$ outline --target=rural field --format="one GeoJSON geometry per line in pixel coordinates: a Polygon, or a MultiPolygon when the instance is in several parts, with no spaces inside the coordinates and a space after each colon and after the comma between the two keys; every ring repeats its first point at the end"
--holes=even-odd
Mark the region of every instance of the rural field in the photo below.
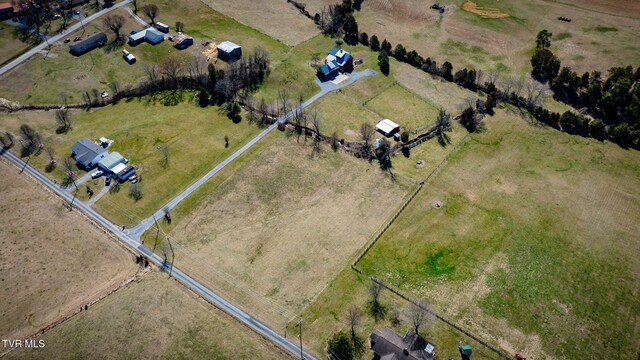
{"type": "MultiPolygon", "coordinates": [[[[347,329],[345,312],[352,304],[366,310],[368,276],[374,276],[417,299],[425,299],[438,311],[483,338],[511,353],[522,352],[532,358],[578,358],[586,352],[600,358],[628,359],[635,356],[640,335],[640,310],[638,278],[640,263],[634,255],[640,250],[640,239],[635,229],[640,211],[638,188],[640,156],[636,151],[624,151],[615,145],[569,135],[535,125],[500,109],[495,117],[486,118],[486,131],[469,137],[407,208],[358,265],[366,277],[346,268],[302,315],[312,326],[306,330],[313,333],[317,343],[310,344],[319,352],[337,329],[347,329]],[[443,204],[441,208],[433,207],[436,202],[443,204]]],[[[455,356],[455,349],[442,347],[466,342],[461,334],[442,330],[437,323],[425,333],[439,348],[439,356],[455,356]]],[[[367,318],[362,327],[362,335],[388,324],[367,318]]],[[[388,294],[386,302],[389,309],[397,306],[399,299],[388,294]]]]}
{"type": "MultiPolygon", "coordinates": [[[[96,139],[104,136],[115,141],[109,151],[118,151],[138,168],[137,172],[142,178],[143,198],[136,202],[129,197],[128,184],[122,184],[120,192],[107,194],[96,203],[97,210],[117,224],[134,225],[154,212],[262,130],[244,120],[235,125],[221,108],[215,107],[201,108],[186,101],[193,93],[182,93],[185,101],[170,107],[160,104],[163,95],[132,100],[85,112],[76,110],[72,114],[73,129],[65,134],[57,134],[53,112],[23,112],[0,115],[3,130],[9,130],[16,134],[21,123],[29,124],[43,135],[45,143],[53,149],[59,165],[49,176],[61,183],[64,177],[63,159],[69,155],[72,144],[83,138],[96,139]],[[163,156],[157,148],[167,146],[169,153],[167,166],[163,165],[163,156]],[[225,147],[225,135],[229,140],[229,146],[225,147]]],[[[32,156],[30,163],[44,173],[48,158],[44,150],[39,156],[32,156]]],[[[13,150],[19,152],[18,145],[13,150]]],[[[78,171],[82,176],[85,171],[78,171]]]]}
{"type": "Polygon", "coordinates": [[[92,358],[140,358],[173,359],[177,358],[222,359],[241,358],[264,359],[291,359],[289,355],[240,324],[236,320],[197,297],[177,283],[167,279],[165,273],[151,272],[127,287],[101,301],[86,311],[41,336],[46,343],[45,348],[13,351],[6,357],[11,359],[92,358]]]}
{"type": "MultiPolygon", "coordinates": [[[[377,166],[341,153],[333,153],[327,146],[322,154],[311,157],[311,146],[297,143],[296,138],[271,134],[262,148],[224,182],[210,184],[198,190],[189,202],[179,205],[172,213],[173,220],[170,226],[164,225],[176,254],[174,263],[198,279],[238,301],[243,306],[276,329],[282,329],[286,322],[312,301],[348,262],[353,255],[372,235],[384,220],[394,212],[412,186],[400,181],[394,184],[377,166]]],[[[154,242],[155,229],[150,229],[146,235],[146,244],[154,242]]],[[[166,241],[156,251],[162,253],[166,248],[166,241]]]]}
{"type": "Polygon", "coordinates": [[[6,24],[0,24],[0,64],[3,64],[18,56],[30,48],[31,46],[28,42],[24,42],[20,40],[15,33],[15,28],[11,26],[7,26],[6,24]]]}
{"type": "Polygon", "coordinates": [[[69,212],[59,199],[45,190],[26,174],[18,174],[19,169],[4,160],[0,160],[0,211],[2,215],[0,219],[0,291],[3,295],[0,304],[0,334],[3,339],[21,339],[40,331],[40,329],[87,304],[115,288],[136,272],[134,257],[76,211],[69,212]]]}
{"type": "Polygon", "coordinates": [[[291,4],[285,1],[280,1],[276,2],[270,1],[226,0],[203,0],[203,2],[218,11],[234,19],[276,39],[289,46],[295,46],[319,33],[318,29],[312,20],[305,17],[291,4]]]}
{"type": "MultiPolygon", "coordinates": [[[[113,44],[114,35],[102,27],[102,18],[95,21],[75,33],[68,35],[70,39],[100,31],[106,32],[110,42],[102,48],[96,49],[81,56],[77,57],[69,53],[67,44],[61,42],[54,44],[46,55],[36,55],[23,64],[0,77],[0,96],[19,103],[41,104],[58,103],[83,103],[82,94],[93,89],[110,92],[112,83],[116,83],[121,87],[136,84],[147,77],[144,68],[146,64],[158,64],[168,56],[175,56],[185,61],[190,58],[195,57],[206,63],[206,59],[202,52],[206,49],[201,43],[208,41],[218,43],[229,39],[241,45],[246,56],[251,54],[257,46],[268,52],[272,62],[278,62],[288,51],[287,46],[263,34],[217,12],[197,0],[186,0],[175,4],[169,1],[152,2],[160,8],[158,20],[167,23],[175,30],[175,21],[185,22],[184,33],[194,37],[194,45],[183,51],[175,49],[169,40],[156,45],[145,43],[132,47],[127,44],[113,44]],[[135,55],[139,60],[131,66],[122,59],[121,49],[126,49],[135,55]],[[196,14],[187,19],[185,14],[196,14]]],[[[121,32],[126,37],[131,30],[139,30],[143,27],[138,23],[123,9],[117,9],[113,13],[123,15],[126,20],[121,32]]],[[[225,67],[224,62],[218,62],[216,66],[225,67]]],[[[140,7],[146,2],[138,2],[140,7]]]]}
{"type": "Polygon", "coordinates": [[[640,46],[634,37],[640,30],[640,6],[637,1],[570,1],[566,2],[537,0],[507,2],[495,0],[477,0],[474,12],[469,11],[470,7],[466,0],[458,0],[446,5],[446,11],[442,14],[428,7],[432,4],[414,0],[372,0],[363,2],[361,11],[356,14],[360,31],[364,31],[371,35],[376,34],[381,41],[386,38],[394,46],[400,42],[409,50],[414,49],[424,57],[430,57],[440,64],[449,60],[456,69],[467,67],[483,70],[486,74],[492,71],[500,71],[504,77],[519,77],[530,68],[530,59],[536,35],[541,29],[547,29],[554,34],[552,50],[556,53],[564,65],[569,66],[579,73],[595,70],[606,71],[612,66],[625,66],[633,63],[640,55],[640,46]],[[556,20],[560,16],[571,18],[571,23],[556,20]],[[509,15],[497,18],[495,14],[509,15]]]}
{"type": "Polygon", "coordinates": [[[640,263],[634,255],[640,248],[640,239],[636,230],[640,208],[638,186],[640,157],[637,152],[623,150],[612,144],[604,144],[538,127],[501,110],[495,117],[487,119],[487,131],[471,137],[441,172],[414,201],[360,263],[363,270],[412,295],[432,302],[438,310],[511,352],[522,351],[535,358],[577,358],[585,351],[601,358],[629,358],[635,355],[640,337],[638,276],[640,263]],[[436,200],[443,204],[442,208],[431,207],[436,200]]]}

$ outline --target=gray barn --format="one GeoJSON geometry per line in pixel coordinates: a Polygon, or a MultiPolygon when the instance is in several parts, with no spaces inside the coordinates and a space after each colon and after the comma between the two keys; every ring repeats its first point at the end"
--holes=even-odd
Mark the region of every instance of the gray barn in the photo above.
{"type": "Polygon", "coordinates": [[[107,40],[107,35],[101,32],[97,32],[85,38],[73,43],[69,45],[70,52],[74,55],[81,55],[99,46],[106,44],[107,40]]]}

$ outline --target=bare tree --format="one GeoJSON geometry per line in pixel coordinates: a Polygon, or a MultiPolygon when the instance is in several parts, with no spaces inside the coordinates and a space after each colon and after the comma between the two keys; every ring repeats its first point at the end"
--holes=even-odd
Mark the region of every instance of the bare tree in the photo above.
{"type": "Polygon", "coordinates": [[[268,106],[265,101],[264,98],[261,98],[258,111],[260,115],[259,120],[259,125],[264,126],[268,121],[268,106]]]}
{"type": "Polygon", "coordinates": [[[133,12],[134,12],[135,15],[138,11],[138,0],[131,0],[131,2],[134,8],[133,12]]]}
{"type": "Polygon", "coordinates": [[[380,296],[384,288],[382,284],[377,281],[372,280],[369,289],[369,293],[371,297],[369,304],[369,309],[372,316],[377,320],[384,318],[386,312],[386,308],[380,301],[380,296]]]}
{"type": "Polygon", "coordinates": [[[407,310],[407,316],[411,322],[414,328],[414,333],[418,334],[421,327],[428,325],[428,320],[430,320],[430,312],[433,311],[429,305],[424,301],[420,301],[416,303],[410,303],[407,310]]]}
{"type": "Polygon", "coordinates": [[[118,43],[122,41],[120,31],[123,26],[125,22],[124,16],[117,14],[108,14],[103,20],[103,26],[107,29],[113,32],[115,36],[114,43],[118,43]]]}
{"type": "Polygon", "coordinates": [[[321,146],[320,123],[320,119],[318,115],[317,108],[315,106],[311,114],[311,121],[313,128],[315,132],[313,139],[313,153],[318,154],[321,152],[321,146]]]}
{"type": "Polygon", "coordinates": [[[367,157],[367,159],[370,155],[371,147],[371,142],[374,132],[374,128],[371,124],[367,123],[363,123],[361,126],[360,131],[360,135],[365,144],[364,143],[363,152],[363,156],[367,157]]]}
{"type": "Polygon", "coordinates": [[[19,129],[22,140],[23,150],[23,156],[27,156],[39,150],[42,144],[42,140],[40,134],[33,128],[26,124],[22,124],[19,129]]]}
{"type": "Polygon", "coordinates": [[[134,183],[136,184],[131,184],[129,187],[129,196],[137,202],[138,201],[143,197],[143,191],[142,186],[138,183],[134,183]]]}
{"type": "Polygon", "coordinates": [[[146,63],[142,66],[152,87],[155,87],[157,84],[159,76],[158,72],[158,68],[159,67],[154,64],[146,63]]]}
{"type": "Polygon", "coordinates": [[[337,132],[335,132],[332,134],[331,141],[331,147],[334,152],[335,152],[339,149],[338,144],[337,132]]]}
{"type": "Polygon", "coordinates": [[[55,153],[54,149],[50,146],[46,146],[45,149],[48,158],[48,162],[47,165],[45,169],[46,172],[50,172],[54,170],[56,167],[57,163],[55,157],[55,153]]]}
{"type": "Polygon", "coordinates": [[[444,109],[441,108],[437,117],[435,126],[439,144],[443,147],[445,147],[450,144],[451,140],[447,133],[451,130],[452,126],[451,119],[451,115],[447,113],[444,109]]]}
{"type": "Polygon", "coordinates": [[[168,145],[160,145],[159,147],[158,145],[158,150],[161,156],[161,164],[163,168],[167,168],[169,165],[169,156],[170,154],[168,145]]]}
{"type": "Polygon", "coordinates": [[[61,133],[66,133],[70,128],[71,130],[71,115],[68,109],[66,108],[62,108],[64,109],[60,109],[56,110],[55,116],[56,122],[57,122],[59,126],[56,132],[61,133]]]}
{"type": "Polygon", "coordinates": [[[153,4],[147,4],[142,7],[142,11],[144,15],[148,17],[150,20],[152,25],[155,25],[155,19],[159,14],[159,9],[157,5],[153,4]]]}
{"type": "Polygon", "coordinates": [[[390,320],[391,324],[396,327],[400,325],[401,321],[401,313],[399,309],[394,307],[394,308],[391,309],[390,320]]]}
{"type": "Polygon", "coordinates": [[[65,157],[63,163],[63,165],[65,173],[65,178],[63,181],[63,185],[68,186],[73,184],[75,187],[76,171],[74,170],[74,166],[72,161],[70,157],[65,157]]]}
{"type": "Polygon", "coordinates": [[[357,334],[356,328],[360,325],[361,321],[361,313],[359,309],[355,306],[351,306],[347,312],[347,319],[350,329],[350,334],[353,345],[357,355],[359,356],[363,354],[365,349],[364,342],[362,338],[357,334]]]}
{"type": "Polygon", "coordinates": [[[288,93],[285,88],[280,90],[278,90],[278,100],[280,107],[280,112],[283,116],[284,115],[288,112],[290,107],[289,104],[289,97],[288,93]]]}
{"type": "Polygon", "coordinates": [[[177,33],[178,32],[183,32],[184,27],[184,23],[180,21],[176,21],[175,25],[177,33]]]}
{"type": "Polygon", "coordinates": [[[178,80],[183,70],[183,66],[182,62],[178,57],[174,56],[169,56],[164,59],[159,65],[159,71],[162,76],[168,78],[175,87],[178,83],[178,80]]]}

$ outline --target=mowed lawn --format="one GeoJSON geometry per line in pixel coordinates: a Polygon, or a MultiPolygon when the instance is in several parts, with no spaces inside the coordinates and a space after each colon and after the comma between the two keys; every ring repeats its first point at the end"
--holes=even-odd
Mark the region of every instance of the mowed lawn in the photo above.
{"type": "Polygon", "coordinates": [[[511,15],[507,18],[489,19],[463,10],[462,5],[468,0],[457,0],[447,4],[447,10],[443,15],[418,0],[407,0],[389,1],[376,0],[363,2],[361,11],[356,13],[359,30],[367,32],[369,36],[376,34],[381,42],[385,37],[394,46],[400,42],[409,50],[416,50],[424,57],[430,57],[440,64],[449,60],[456,69],[467,67],[484,70],[485,74],[491,71],[500,71],[503,76],[519,77],[530,68],[531,51],[535,46],[535,35],[544,28],[556,35],[560,35],[554,43],[552,50],[557,53],[564,65],[570,66],[580,73],[594,70],[605,71],[612,66],[632,65],[640,55],[640,47],[634,37],[640,29],[640,8],[634,0],[616,2],[592,1],[574,1],[552,2],[541,0],[513,1],[509,2],[494,0],[475,0],[480,9],[488,8],[511,15]],[[556,20],[559,16],[571,18],[571,23],[556,20]]]}
{"type": "Polygon", "coordinates": [[[19,169],[4,159],[0,159],[0,246],[0,292],[2,296],[0,303],[0,336],[4,339],[24,339],[38,332],[42,328],[87,304],[110,291],[135,273],[136,267],[133,256],[76,211],[71,212],[63,205],[62,200],[51,194],[25,173],[19,175],[19,169]]]}
{"type": "Polygon", "coordinates": [[[578,358],[586,353],[598,358],[630,358],[635,357],[639,338],[640,290],[639,284],[640,262],[636,255],[640,249],[640,239],[637,229],[640,211],[640,153],[532,125],[500,109],[495,117],[487,118],[487,132],[471,136],[440,173],[418,196],[359,264],[366,274],[376,276],[405,292],[433,303],[436,309],[510,352],[523,352],[533,358],[578,358]],[[432,206],[437,201],[444,205],[440,208],[432,206]]]}
{"type": "Polygon", "coordinates": [[[15,31],[15,27],[4,24],[0,24],[0,65],[5,63],[18,56],[22,53],[29,49],[31,46],[30,44],[22,41],[16,36],[15,31]]]}
{"type": "MultiPolygon", "coordinates": [[[[124,183],[118,193],[106,195],[96,203],[95,208],[117,224],[129,226],[134,225],[157,210],[261,131],[257,126],[248,124],[246,119],[235,125],[227,116],[225,111],[217,107],[201,108],[187,101],[170,107],[154,102],[154,98],[147,97],[85,112],[72,112],[73,129],[66,134],[55,134],[54,112],[38,112],[7,114],[3,116],[2,127],[16,133],[21,123],[32,124],[45,138],[45,143],[54,148],[59,167],[49,175],[60,182],[64,178],[62,159],[70,154],[70,148],[78,139],[87,138],[97,141],[101,136],[115,141],[108,151],[118,151],[129,160],[131,165],[138,167],[137,173],[142,177],[143,198],[137,202],[129,197],[129,183],[124,183]],[[163,167],[163,157],[158,149],[163,146],[169,147],[169,166],[163,167]],[[225,148],[225,135],[229,140],[229,146],[225,148]]],[[[40,155],[32,157],[31,163],[44,173],[47,159],[44,150],[40,155]]],[[[183,93],[185,99],[192,97],[194,93],[183,93]]],[[[157,96],[156,101],[161,101],[162,94],[157,96]]]]}
{"type": "Polygon", "coordinates": [[[8,359],[137,358],[170,359],[182,358],[199,359],[291,359],[289,355],[229,316],[188,291],[175,281],[167,279],[165,273],[153,272],[102,301],[38,338],[45,341],[46,347],[37,349],[18,349],[8,355],[8,359]]]}
{"type": "MultiPolygon", "coordinates": [[[[185,203],[178,206],[172,213],[173,222],[169,227],[164,221],[161,225],[168,233],[175,253],[176,264],[196,278],[226,295],[248,311],[276,329],[283,329],[284,325],[312,301],[341,270],[399,205],[412,186],[401,182],[394,183],[374,164],[323,147],[323,153],[312,158],[310,145],[277,133],[269,135],[264,144],[237,170],[227,180],[212,183],[200,189],[185,203]]],[[[161,236],[156,252],[166,253],[166,240],[161,236]]],[[[152,245],[156,231],[149,230],[145,242],[152,245]]]]}

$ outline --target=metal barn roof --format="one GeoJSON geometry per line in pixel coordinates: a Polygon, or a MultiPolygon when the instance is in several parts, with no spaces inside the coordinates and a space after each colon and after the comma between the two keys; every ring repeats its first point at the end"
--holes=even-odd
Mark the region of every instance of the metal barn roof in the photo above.
{"type": "Polygon", "coordinates": [[[223,41],[225,42],[222,42],[217,46],[218,50],[228,53],[229,53],[237,49],[241,48],[240,46],[232,42],[228,41],[223,41]]]}

